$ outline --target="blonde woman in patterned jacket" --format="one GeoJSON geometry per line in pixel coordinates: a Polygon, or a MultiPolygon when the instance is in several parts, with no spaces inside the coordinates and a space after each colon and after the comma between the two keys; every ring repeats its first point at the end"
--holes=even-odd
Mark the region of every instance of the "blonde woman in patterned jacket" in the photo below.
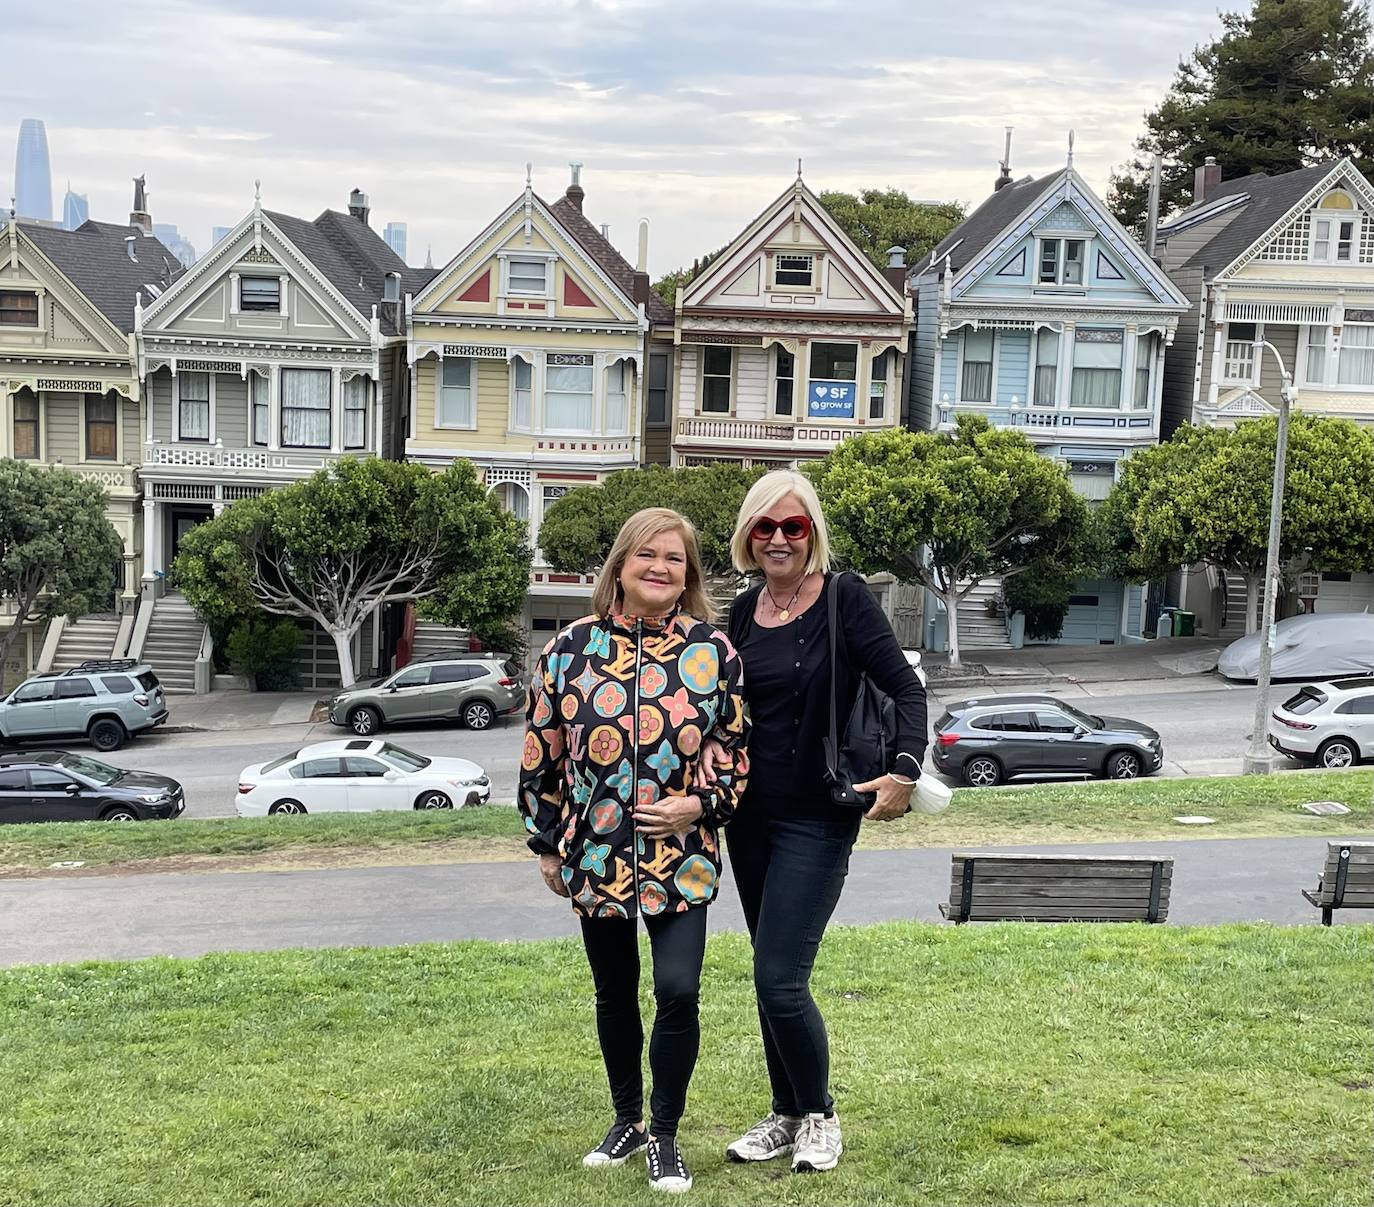
{"type": "Polygon", "coordinates": [[[692,1179],[675,1139],[699,1045],[698,1000],[706,931],[706,908],[716,894],[722,865],[718,830],[733,814],[747,773],[745,716],[740,659],[726,637],[711,624],[696,535],[689,521],[671,509],[653,508],[638,512],[623,524],[597,581],[592,600],[596,615],[567,626],[545,649],[532,678],[518,802],[545,883],[556,895],[569,897],[578,916],[596,991],[596,1019],[616,1116],[603,1141],[583,1159],[587,1166],[618,1165],[643,1148],[652,1187],[685,1192],[692,1179]],[[639,963],[636,917],[642,917],[652,950],[656,1012],[649,1049],[652,1086],[649,1130],[643,1121],[642,1026],[638,1000],[639,963]],[[705,738],[716,739],[726,751],[726,766],[711,788],[693,788],[697,757],[705,738]]]}

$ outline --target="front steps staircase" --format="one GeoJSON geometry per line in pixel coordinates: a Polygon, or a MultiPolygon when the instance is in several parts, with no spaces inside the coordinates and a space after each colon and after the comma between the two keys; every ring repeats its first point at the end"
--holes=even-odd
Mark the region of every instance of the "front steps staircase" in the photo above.
{"type": "Polygon", "coordinates": [[[62,673],[75,667],[86,661],[96,659],[106,660],[114,657],[114,648],[120,631],[120,618],[113,614],[95,614],[74,618],[66,618],[50,668],[53,673],[62,673]]]}
{"type": "Polygon", "coordinates": [[[978,650],[1010,650],[1011,646],[1006,616],[1002,614],[993,615],[988,612],[988,600],[997,598],[1001,591],[1001,578],[992,578],[981,582],[957,605],[958,638],[961,653],[978,650]]]}
{"type": "Polygon", "coordinates": [[[154,608],[139,659],[152,667],[168,694],[189,694],[195,692],[195,664],[204,640],[206,628],[181,594],[169,592],[144,606],[154,608]]]}

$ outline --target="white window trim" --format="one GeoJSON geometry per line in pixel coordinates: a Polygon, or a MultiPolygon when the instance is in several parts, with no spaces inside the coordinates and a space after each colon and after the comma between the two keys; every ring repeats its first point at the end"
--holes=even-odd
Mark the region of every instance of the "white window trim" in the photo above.
{"type": "Polygon", "coordinates": [[[0,288],[3,292],[24,294],[33,293],[37,299],[36,322],[33,326],[10,324],[0,325],[0,334],[7,332],[42,332],[46,330],[48,301],[44,287],[14,283],[2,283],[0,288]]]}
{"type": "Polygon", "coordinates": [[[235,275],[235,288],[237,293],[235,314],[250,316],[255,315],[271,315],[284,318],[288,316],[286,299],[285,276],[265,273],[241,273],[235,275]],[[243,306],[243,285],[247,280],[260,281],[276,281],[278,285],[278,306],[276,310],[248,309],[243,306]]]}
{"type": "Polygon", "coordinates": [[[543,356],[539,393],[540,411],[540,434],[571,437],[596,438],[604,429],[605,358],[603,354],[591,354],[592,409],[591,426],[586,429],[555,428],[547,425],[547,358],[550,352],[568,351],[568,349],[548,349],[543,356]]]}
{"type": "Polygon", "coordinates": [[[467,359],[470,365],[469,382],[472,422],[468,424],[447,423],[441,422],[442,409],[443,373],[444,357],[438,357],[435,366],[433,412],[433,426],[435,430],[460,430],[477,431],[478,389],[481,357],[455,357],[450,359],[467,359]]]}
{"type": "Polygon", "coordinates": [[[1041,411],[1058,408],[1060,404],[1061,372],[1064,356],[1064,332],[1045,325],[1032,326],[1029,360],[1029,377],[1024,405],[1037,408],[1041,411]],[[1054,385],[1048,402],[1035,402],[1036,378],[1040,364],[1038,360],[1039,340],[1041,333],[1047,331],[1053,336],[1057,346],[1055,363],[1051,366],[1054,370],[1054,385]]]}
{"type": "Polygon", "coordinates": [[[604,359],[604,363],[598,372],[604,394],[598,429],[608,438],[627,438],[634,427],[633,406],[636,382],[634,373],[636,364],[633,356],[628,353],[607,355],[604,359]],[[610,405],[612,393],[609,388],[610,374],[619,365],[623,390],[625,420],[623,430],[612,432],[609,426],[610,405]]]}
{"type": "Polygon", "coordinates": [[[1343,210],[1314,208],[1311,212],[1308,252],[1308,262],[1330,267],[1354,267],[1360,265],[1362,214],[1358,209],[1343,210]],[[1337,259],[1340,224],[1347,221],[1353,222],[1351,246],[1352,254],[1349,260],[1337,259]],[[1324,258],[1318,258],[1316,252],[1318,222],[1324,219],[1329,220],[1332,225],[1328,256],[1324,258]]]}
{"type": "MultiPolygon", "coordinates": [[[[1086,325],[1076,326],[1068,343],[1070,359],[1066,376],[1066,407],[1074,413],[1097,412],[1103,414],[1119,414],[1129,411],[1134,388],[1133,359],[1128,353],[1132,332],[1127,328],[1090,327],[1086,325]],[[1120,370],[1120,388],[1116,405],[1095,407],[1085,406],[1073,406],[1072,401],[1073,377],[1076,365],[1077,332],[1084,330],[1104,329],[1120,330],[1122,335],[1120,370]]],[[[1100,366],[1084,366],[1092,369],[1100,366]]]]}
{"type": "Polygon", "coordinates": [[[1033,288],[1042,291],[1065,291],[1075,293],[1087,292],[1095,243],[1092,234],[1088,232],[1064,232],[1045,231],[1035,233],[1035,259],[1032,277],[1033,288]],[[1083,253],[1080,261],[1083,277],[1080,283],[1066,283],[1063,279],[1068,256],[1066,244],[1070,241],[1083,243],[1083,253]],[[1056,258],[1056,278],[1054,282],[1041,281],[1041,270],[1043,245],[1048,242],[1060,243],[1056,258]]]}
{"type": "MultiPolygon", "coordinates": [[[[115,453],[113,458],[101,458],[92,462],[89,453],[87,437],[87,416],[86,411],[88,394],[84,392],[79,395],[79,450],[80,462],[104,465],[118,464],[124,461],[123,405],[123,396],[115,392],[115,453]]],[[[111,391],[106,391],[96,396],[104,399],[111,391]]]]}
{"type": "Polygon", "coordinates": [[[794,377],[794,422],[827,425],[857,425],[867,410],[867,380],[863,368],[866,349],[858,338],[811,336],[804,349],[804,365],[801,348],[798,354],[798,369],[805,371],[794,377]],[[810,387],[814,380],[837,381],[842,379],[812,379],[811,374],[811,362],[815,345],[820,343],[855,347],[855,413],[853,418],[831,417],[813,417],[810,413],[810,387]],[[801,391],[797,391],[796,382],[802,382],[801,391]],[[800,414],[795,411],[799,401],[801,408],[800,414]]]}
{"type": "Polygon", "coordinates": [[[273,419],[272,394],[272,377],[270,373],[265,376],[250,368],[245,375],[245,383],[247,387],[247,434],[249,448],[270,448],[273,419]],[[253,396],[254,380],[261,381],[266,397],[262,404],[267,411],[267,439],[260,443],[255,439],[254,431],[255,405],[253,396]]]}
{"type": "MultiPolygon", "coordinates": [[[[795,290],[812,290],[818,288],[819,259],[814,252],[783,251],[773,251],[770,256],[771,262],[770,276],[773,289],[782,291],[795,290]],[[804,284],[791,284],[779,282],[776,277],[781,270],[779,262],[783,256],[798,258],[804,258],[810,261],[810,281],[804,284]]],[[[801,271],[798,269],[789,269],[786,271],[801,271]]]]}
{"type": "MultiPolygon", "coordinates": [[[[1226,348],[1230,343],[1244,343],[1253,341],[1233,340],[1230,335],[1230,329],[1234,324],[1228,321],[1223,332],[1223,348],[1221,385],[1226,386],[1240,386],[1259,387],[1262,368],[1262,349],[1252,349],[1251,366],[1249,377],[1231,377],[1226,374],[1227,359],[1226,348]]],[[[1255,326],[1255,339],[1263,341],[1264,337],[1264,327],[1260,322],[1242,324],[1255,326]]]]}
{"type": "Polygon", "coordinates": [[[795,423],[800,421],[797,412],[797,379],[798,356],[776,341],[768,350],[768,378],[765,420],[780,423],[795,423]],[[785,415],[777,411],[777,385],[780,380],[791,380],[792,386],[791,411],[785,415]],[[793,359],[792,374],[791,378],[782,378],[778,373],[778,353],[791,355],[793,359]]]}
{"type": "Polygon", "coordinates": [[[536,418],[536,401],[539,395],[538,366],[542,358],[532,351],[523,349],[511,351],[508,363],[509,387],[507,428],[510,433],[525,435],[531,434],[535,430],[536,418]],[[529,365],[530,373],[528,423],[523,427],[518,424],[516,418],[516,404],[517,380],[515,367],[517,360],[529,365]]]}
{"type": "Polygon", "coordinates": [[[339,413],[339,429],[338,438],[341,450],[347,454],[366,455],[369,451],[370,437],[375,435],[373,415],[376,385],[370,374],[360,374],[346,380],[340,380],[338,405],[339,413]],[[346,394],[349,388],[360,380],[364,383],[364,404],[361,410],[364,428],[362,444],[351,446],[347,444],[346,419],[350,409],[346,404],[346,394]]]}
{"type": "Polygon", "coordinates": [[[1374,329],[1374,324],[1366,323],[1342,323],[1341,325],[1342,339],[1338,344],[1334,337],[1334,328],[1328,327],[1327,361],[1328,367],[1328,383],[1321,388],[1334,392],[1367,394],[1374,390],[1374,386],[1359,384],[1339,384],[1339,355],[1344,342],[1345,332],[1354,327],[1374,329]]]}
{"type": "Polygon", "coordinates": [[[503,298],[508,297],[518,300],[544,300],[552,302],[554,295],[555,266],[559,258],[556,253],[535,250],[518,252],[506,249],[498,253],[499,273],[499,295],[503,298]],[[510,261],[517,260],[542,261],[546,264],[545,279],[545,287],[543,293],[512,289],[510,281],[510,261]]]}
{"type": "Polygon", "coordinates": [[[342,437],[341,402],[341,373],[338,367],[329,368],[316,364],[287,364],[277,366],[277,395],[275,413],[275,438],[280,449],[318,453],[336,453],[340,451],[342,437]],[[330,404],[328,410],[330,439],[328,446],[312,445],[287,445],[282,432],[285,406],[282,385],[282,375],[287,371],[325,371],[329,373],[330,404]]]}
{"type": "Polygon", "coordinates": [[[862,418],[868,423],[881,425],[889,422],[889,412],[894,395],[893,378],[897,376],[897,348],[887,347],[875,352],[871,346],[868,350],[866,380],[863,396],[862,418]],[[884,388],[881,413],[874,417],[871,412],[872,393],[876,380],[873,372],[880,359],[888,370],[883,379],[884,388]]]}
{"type": "Polygon", "coordinates": [[[965,363],[965,340],[967,335],[976,329],[966,325],[960,332],[955,382],[956,405],[963,407],[977,407],[991,410],[997,406],[997,394],[999,382],[998,357],[1000,346],[999,331],[994,328],[989,331],[992,336],[991,363],[991,378],[988,401],[965,400],[962,396],[963,370],[965,363]]]}
{"type": "MultiPolygon", "coordinates": [[[[698,355],[696,415],[702,418],[733,418],[736,413],[739,358],[737,354],[738,348],[732,345],[702,344],[698,355]],[[723,411],[705,411],[704,406],[704,387],[707,376],[705,372],[706,355],[708,351],[717,348],[724,348],[730,355],[730,389],[727,409],[723,411]]],[[[724,375],[712,374],[715,379],[724,375]]]]}
{"type": "MultiPolygon", "coordinates": [[[[209,402],[208,436],[206,440],[191,439],[184,442],[196,445],[215,445],[217,433],[216,391],[217,373],[207,371],[209,402]]],[[[172,415],[173,443],[183,442],[180,427],[180,410],[179,375],[172,375],[172,415]]]]}
{"type": "Polygon", "coordinates": [[[1300,389],[1304,387],[1324,390],[1356,390],[1360,387],[1339,387],[1334,384],[1337,372],[1336,353],[1334,349],[1333,328],[1331,324],[1301,324],[1299,328],[1297,365],[1295,369],[1295,382],[1300,389]],[[1311,380],[1308,373],[1310,332],[1312,327],[1324,327],[1326,332],[1325,345],[1325,378],[1320,381],[1311,380]]]}

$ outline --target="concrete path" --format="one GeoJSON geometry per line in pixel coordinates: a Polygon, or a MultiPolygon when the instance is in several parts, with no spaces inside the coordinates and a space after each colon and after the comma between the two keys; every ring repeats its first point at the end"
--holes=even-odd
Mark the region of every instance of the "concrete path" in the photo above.
{"type": "MultiPolygon", "coordinates": [[[[574,935],[577,929],[569,906],[543,889],[532,861],[267,873],[140,875],[0,882],[0,965],[245,951],[363,945],[374,946],[467,939],[526,940],[574,935]]],[[[1329,840],[1324,838],[1205,840],[1004,848],[1045,853],[1163,854],[1175,860],[1169,923],[1188,924],[1251,921],[1315,925],[1320,915],[1300,897],[1300,889],[1314,887],[1329,840]]],[[[903,919],[940,922],[937,904],[948,897],[950,850],[857,851],[835,921],[851,925],[903,919]]],[[[743,930],[743,921],[729,876],[721,899],[710,911],[714,930],[743,930]]]]}

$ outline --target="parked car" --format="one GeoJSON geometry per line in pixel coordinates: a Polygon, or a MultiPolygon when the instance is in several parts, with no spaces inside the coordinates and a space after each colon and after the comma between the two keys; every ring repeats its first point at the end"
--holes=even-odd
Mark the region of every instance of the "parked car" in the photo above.
{"type": "Polygon", "coordinates": [[[1018,775],[1067,776],[1097,776],[1114,779],[1130,779],[1156,772],[1164,762],[1161,736],[1151,727],[1128,719],[1090,715],[1050,695],[1024,694],[971,699],[951,704],[936,722],[932,758],[937,771],[960,778],[968,786],[988,787],[1018,775]]]}
{"type": "Polygon", "coordinates": [[[366,686],[357,686],[339,691],[329,700],[329,722],[346,727],[359,736],[372,737],[384,724],[454,719],[475,730],[485,730],[493,724],[497,716],[521,710],[525,702],[525,682],[519,669],[510,655],[495,653],[472,653],[428,658],[411,664],[366,686]]]}
{"type": "Polygon", "coordinates": [[[246,767],[240,776],[236,806],[240,816],[423,809],[446,809],[483,804],[490,800],[490,780],[479,765],[462,758],[429,758],[382,740],[352,739],[313,744],[266,763],[246,767]]]}
{"type": "Polygon", "coordinates": [[[36,675],[19,684],[8,697],[0,700],[0,738],[12,743],[84,736],[101,753],[121,748],[131,736],[146,732],[166,722],[169,715],[162,686],[151,667],[137,660],[90,660],[64,672],[36,675]]]}
{"type": "MultiPolygon", "coordinates": [[[[1374,613],[1311,613],[1287,618],[1276,623],[1271,673],[1274,679],[1318,681],[1374,672],[1374,613]]],[[[1235,680],[1252,681],[1258,678],[1260,655],[1260,633],[1253,633],[1234,642],[1220,653],[1217,669],[1222,675],[1235,680]]]]}
{"type": "Polygon", "coordinates": [[[1329,768],[1346,768],[1364,759],[1374,759],[1374,676],[1360,676],[1304,685],[1272,712],[1269,727],[1269,742],[1275,749],[1288,756],[1329,768]]]}
{"type": "Polygon", "coordinates": [[[922,656],[920,650],[904,649],[903,652],[906,659],[915,672],[923,688],[927,686],[927,676],[922,665],[922,656]]]}
{"type": "Polygon", "coordinates": [[[0,755],[0,824],[47,821],[130,821],[175,818],[183,812],[185,806],[183,788],[176,780],[157,774],[119,769],[84,755],[53,750],[37,750],[0,755]]]}

